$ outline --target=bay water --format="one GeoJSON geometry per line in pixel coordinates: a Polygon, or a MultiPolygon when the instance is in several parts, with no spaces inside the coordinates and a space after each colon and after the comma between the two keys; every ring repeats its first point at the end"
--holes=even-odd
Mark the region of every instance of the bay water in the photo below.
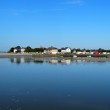
{"type": "Polygon", "coordinates": [[[110,110],[110,62],[108,61],[93,61],[79,60],[75,60],[67,58],[68,59],[46,58],[37,58],[18,56],[20,57],[14,57],[0,58],[0,110],[110,110]]]}

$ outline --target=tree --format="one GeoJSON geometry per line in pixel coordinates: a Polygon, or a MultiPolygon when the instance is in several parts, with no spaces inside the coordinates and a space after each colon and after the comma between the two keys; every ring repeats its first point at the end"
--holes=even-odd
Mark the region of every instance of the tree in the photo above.
{"type": "Polygon", "coordinates": [[[61,52],[61,49],[58,49],[58,52],[61,52]]]}
{"type": "Polygon", "coordinates": [[[34,47],[33,52],[37,52],[40,53],[44,52],[45,48],[35,48],[34,47]]]}
{"type": "Polygon", "coordinates": [[[110,50],[106,50],[106,52],[110,52],[110,50]]]}
{"type": "Polygon", "coordinates": [[[106,50],[101,48],[99,48],[98,51],[102,53],[102,52],[106,52],[106,50]]]}
{"type": "Polygon", "coordinates": [[[92,50],[87,49],[86,52],[90,52],[92,50]]]}
{"type": "Polygon", "coordinates": [[[17,49],[21,49],[21,47],[19,46],[14,47],[17,49]]]}
{"type": "Polygon", "coordinates": [[[81,49],[79,48],[77,49],[75,50],[77,51],[81,51],[81,49]]]}
{"type": "Polygon", "coordinates": [[[14,47],[13,47],[8,51],[9,53],[14,51],[14,47]]]}
{"type": "Polygon", "coordinates": [[[29,46],[28,45],[25,49],[25,52],[33,52],[33,49],[29,46]]]}

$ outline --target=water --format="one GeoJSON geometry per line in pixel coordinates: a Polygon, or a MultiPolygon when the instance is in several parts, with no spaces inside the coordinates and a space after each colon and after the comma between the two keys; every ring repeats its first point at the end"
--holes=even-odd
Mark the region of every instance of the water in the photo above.
{"type": "Polygon", "coordinates": [[[65,59],[47,58],[49,59],[41,58],[36,58],[36,59],[29,57],[10,57],[8,58],[0,58],[0,110],[110,110],[110,62],[108,61],[89,61],[81,60],[65,59]]]}

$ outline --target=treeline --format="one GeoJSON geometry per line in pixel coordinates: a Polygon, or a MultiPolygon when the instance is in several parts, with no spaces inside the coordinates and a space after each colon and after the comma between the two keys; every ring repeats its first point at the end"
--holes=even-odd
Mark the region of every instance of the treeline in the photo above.
{"type": "Polygon", "coordinates": [[[43,51],[47,48],[32,48],[29,46],[25,48],[25,52],[36,52],[40,53],[45,52],[43,51]]]}
{"type": "MultiPolygon", "coordinates": [[[[36,52],[40,53],[41,52],[45,52],[43,51],[47,48],[33,48],[29,46],[28,45],[25,49],[24,47],[26,53],[27,52],[36,52]]],[[[14,52],[14,48],[15,49],[19,50],[23,48],[20,46],[15,46],[17,47],[13,47],[7,52],[11,53],[9,52],[14,52]]]]}
{"type": "MultiPolygon", "coordinates": [[[[73,51],[79,52],[77,51],[82,51],[83,52],[84,51],[89,52],[93,51],[97,51],[101,53],[104,52],[110,52],[110,50],[102,49],[103,48],[95,49],[84,49],[76,48],[78,49],[75,48],[73,49],[71,49],[71,53],[75,52],[73,51]]],[[[28,45],[25,49],[24,47],[26,53],[27,52],[36,52],[40,53],[45,52],[43,51],[49,48],[42,48],[44,47],[37,48],[33,48],[29,46],[28,45]]],[[[17,47],[13,47],[7,52],[13,52],[15,48],[16,49],[19,50],[23,48],[20,46],[15,46],[17,47]]],[[[57,50],[59,51],[57,52],[61,52],[61,48],[57,50]]]]}

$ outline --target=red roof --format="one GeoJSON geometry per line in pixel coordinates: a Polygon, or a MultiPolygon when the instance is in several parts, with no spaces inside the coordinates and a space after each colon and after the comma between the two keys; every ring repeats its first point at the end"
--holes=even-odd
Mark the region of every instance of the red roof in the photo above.
{"type": "Polygon", "coordinates": [[[99,54],[101,53],[97,51],[95,52],[93,53],[95,54],[99,54]]]}

